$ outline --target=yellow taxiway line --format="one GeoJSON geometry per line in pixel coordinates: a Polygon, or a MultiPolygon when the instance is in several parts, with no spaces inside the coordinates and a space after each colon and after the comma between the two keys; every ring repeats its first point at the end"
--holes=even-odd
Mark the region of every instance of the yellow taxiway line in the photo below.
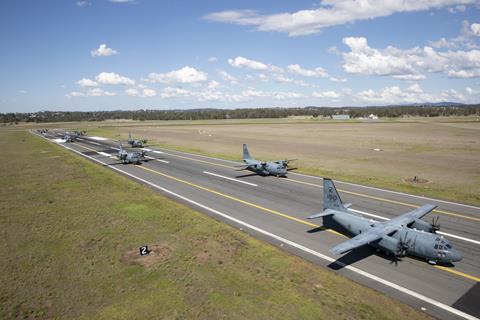
{"type": "MultiPolygon", "coordinates": [[[[331,233],[347,238],[346,236],[336,231],[331,229],[327,229],[319,225],[294,217],[287,214],[252,203],[235,197],[188,181],[142,166],[136,166],[136,167],[165,177],[188,185],[232,200],[276,215],[314,228],[321,228],[331,233]]],[[[454,269],[442,266],[435,266],[436,268],[480,283],[480,278],[475,276],[464,273],[454,269]]],[[[93,151],[97,152],[96,150],[74,143],[83,148],[93,151]]]]}

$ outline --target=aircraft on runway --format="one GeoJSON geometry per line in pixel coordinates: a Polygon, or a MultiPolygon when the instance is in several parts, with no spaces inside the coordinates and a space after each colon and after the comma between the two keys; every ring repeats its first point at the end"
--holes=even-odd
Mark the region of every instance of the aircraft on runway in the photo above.
{"type": "Polygon", "coordinates": [[[76,136],[84,136],[86,135],[86,131],[75,130],[74,133],[76,136]]]}
{"type": "Polygon", "coordinates": [[[145,147],[144,146],[144,144],[148,143],[146,139],[141,140],[137,139],[133,139],[131,135],[131,132],[129,132],[129,136],[128,143],[129,144],[134,148],[138,147],[139,148],[145,147]]]}
{"type": "Polygon", "coordinates": [[[249,153],[247,145],[243,143],[243,160],[246,165],[238,166],[243,168],[238,170],[248,170],[260,175],[265,176],[271,175],[281,177],[286,177],[289,162],[297,160],[297,159],[289,159],[265,162],[257,160],[251,157],[249,153]]]}
{"type": "Polygon", "coordinates": [[[77,135],[74,135],[69,133],[65,133],[64,137],[62,138],[66,141],[64,142],[73,142],[77,141],[77,135]]]}
{"type": "Polygon", "coordinates": [[[342,254],[365,245],[369,245],[390,255],[397,259],[408,254],[427,260],[431,264],[456,262],[462,260],[462,255],[442,236],[435,233],[439,230],[438,220],[431,223],[426,222],[420,219],[437,207],[428,204],[385,222],[380,222],[368,219],[348,209],[351,204],[343,204],[334,184],[331,179],[324,178],[323,187],[323,212],[309,216],[308,219],[323,217],[323,224],[335,228],[335,225],[339,225],[352,234],[353,238],[331,248],[330,252],[337,254],[342,254]]]}
{"type": "Polygon", "coordinates": [[[117,154],[118,159],[122,161],[123,164],[133,163],[134,164],[140,164],[145,158],[145,151],[140,152],[136,151],[130,152],[122,148],[122,145],[120,141],[119,143],[119,147],[118,156],[117,154]]]}

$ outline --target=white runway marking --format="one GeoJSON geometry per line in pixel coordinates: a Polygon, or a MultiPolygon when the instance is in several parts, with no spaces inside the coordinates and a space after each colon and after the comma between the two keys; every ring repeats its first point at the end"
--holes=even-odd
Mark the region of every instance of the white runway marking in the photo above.
{"type": "Polygon", "coordinates": [[[155,150],[151,151],[158,154],[162,154],[164,152],[156,150],[155,150]]]}
{"type": "Polygon", "coordinates": [[[91,144],[96,144],[94,145],[102,146],[102,145],[96,142],[90,141],[91,144]]]}
{"type": "Polygon", "coordinates": [[[110,157],[111,157],[111,154],[110,154],[103,152],[96,152],[99,154],[103,156],[110,157]]]}
{"type": "MultiPolygon", "coordinates": [[[[480,241],[479,241],[464,237],[448,233],[439,231],[437,231],[437,234],[441,234],[450,237],[455,238],[461,240],[479,245],[480,245],[480,241]]],[[[348,209],[351,211],[365,215],[377,218],[383,220],[390,220],[390,219],[385,217],[373,214],[358,210],[352,209],[348,209]]]]}
{"type": "MultiPolygon", "coordinates": [[[[120,172],[137,180],[164,192],[172,195],[189,203],[218,215],[226,219],[255,231],[284,243],[320,258],[330,263],[331,263],[337,260],[289,240],[252,225],[214,209],[199,203],[193,200],[150,182],[125,171],[110,165],[99,160],[84,154],[69,147],[62,145],[65,148],[101,164],[107,166],[113,170],[120,172]]],[[[457,309],[413,291],[374,275],[347,264],[344,268],[377,282],[430,304],[456,315],[465,319],[472,320],[479,320],[477,318],[457,309]]]]}
{"type": "Polygon", "coordinates": [[[141,149],[144,151],[151,152],[152,150],[153,149],[143,148],[141,149]]]}
{"type": "Polygon", "coordinates": [[[157,159],[149,156],[144,157],[150,159],[157,161],[165,163],[170,163],[169,161],[161,159],[157,159]]]}
{"type": "Polygon", "coordinates": [[[59,143],[64,143],[67,142],[63,139],[53,139],[54,142],[59,143]]]}
{"type": "Polygon", "coordinates": [[[237,179],[228,177],[221,175],[206,171],[203,171],[203,173],[214,176],[218,177],[232,181],[233,181],[257,187],[258,185],[244,181],[237,179]]]}
{"type": "Polygon", "coordinates": [[[90,136],[92,137],[88,137],[95,140],[104,141],[109,140],[109,139],[101,137],[94,136],[90,136]]]}

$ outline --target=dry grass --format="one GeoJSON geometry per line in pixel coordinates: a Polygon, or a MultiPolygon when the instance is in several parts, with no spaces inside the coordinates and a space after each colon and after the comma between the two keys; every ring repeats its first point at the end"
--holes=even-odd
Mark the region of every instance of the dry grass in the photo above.
{"type": "Polygon", "coordinates": [[[441,118],[437,119],[405,119],[401,121],[377,122],[345,122],[333,123],[326,121],[311,121],[291,123],[291,120],[274,120],[242,121],[229,123],[225,121],[213,122],[154,122],[102,127],[91,132],[124,139],[130,130],[135,136],[149,139],[160,145],[231,159],[241,159],[241,143],[248,143],[252,155],[262,159],[291,158],[301,159],[296,163],[301,171],[359,183],[476,204],[480,202],[480,122],[474,118],[441,118]],[[415,175],[427,183],[417,184],[410,182],[415,175]]]}

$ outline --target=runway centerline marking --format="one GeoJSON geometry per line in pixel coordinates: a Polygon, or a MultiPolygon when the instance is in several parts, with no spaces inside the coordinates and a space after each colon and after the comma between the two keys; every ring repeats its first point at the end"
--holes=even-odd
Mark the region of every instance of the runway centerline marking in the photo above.
{"type": "MultiPolygon", "coordinates": [[[[137,180],[183,200],[227,219],[241,225],[260,233],[287,244],[308,253],[327,261],[331,263],[335,261],[335,259],[325,255],[299,244],[252,225],[219,211],[206,206],[186,197],[152,183],[127,172],[114,167],[101,161],[64,145],[60,145],[66,149],[70,150],[82,156],[107,166],[113,170],[120,172],[137,180]]],[[[384,285],[423,301],[463,318],[473,320],[478,319],[469,314],[433,299],[411,290],[379,277],[347,264],[344,268],[384,285]]],[[[43,137],[44,139],[48,140],[47,138],[43,137]]]]}
{"type": "Polygon", "coordinates": [[[232,181],[237,182],[248,185],[256,187],[259,185],[252,183],[248,182],[233,178],[229,177],[214,173],[207,171],[203,171],[203,173],[214,176],[218,177],[232,181]]]}

